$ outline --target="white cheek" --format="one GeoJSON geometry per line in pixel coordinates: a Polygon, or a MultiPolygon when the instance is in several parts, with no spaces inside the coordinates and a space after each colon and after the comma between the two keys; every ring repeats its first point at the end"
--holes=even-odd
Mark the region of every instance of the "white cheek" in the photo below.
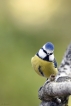
{"type": "Polygon", "coordinates": [[[49,60],[52,61],[54,60],[54,54],[53,54],[49,56],[49,60]]]}
{"type": "Polygon", "coordinates": [[[46,56],[46,52],[45,54],[41,48],[38,53],[41,58],[47,57],[46,56]]]}

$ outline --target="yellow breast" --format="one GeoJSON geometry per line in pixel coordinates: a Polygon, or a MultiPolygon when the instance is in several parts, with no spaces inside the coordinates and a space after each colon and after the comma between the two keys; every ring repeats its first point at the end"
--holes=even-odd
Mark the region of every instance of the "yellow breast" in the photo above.
{"type": "Polygon", "coordinates": [[[49,78],[51,74],[55,74],[55,76],[58,72],[57,68],[55,68],[53,63],[51,62],[50,62],[43,60],[36,55],[34,57],[33,56],[31,60],[32,66],[36,72],[40,75],[48,78],[48,76],[49,78]]]}

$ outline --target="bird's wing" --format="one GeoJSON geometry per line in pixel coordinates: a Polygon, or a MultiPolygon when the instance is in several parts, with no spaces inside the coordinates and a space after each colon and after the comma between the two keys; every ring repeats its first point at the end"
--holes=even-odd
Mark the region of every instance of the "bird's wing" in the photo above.
{"type": "Polygon", "coordinates": [[[57,68],[57,63],[55,57],[53,63],[54,63],[54,67],[57,68]]]}

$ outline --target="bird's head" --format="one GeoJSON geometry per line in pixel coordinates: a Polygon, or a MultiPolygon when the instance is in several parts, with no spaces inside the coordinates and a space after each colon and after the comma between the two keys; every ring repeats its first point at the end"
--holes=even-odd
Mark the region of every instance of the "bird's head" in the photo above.
{"type": "Polygon", "coordinates": [[[47,43],[43,45],[43,47],[39,50],[38,54],[40,58],[45,59],[43,60],[52,61],[50,62],[54,61],[54,46],[51,42],[47,42],[47,43]]]}

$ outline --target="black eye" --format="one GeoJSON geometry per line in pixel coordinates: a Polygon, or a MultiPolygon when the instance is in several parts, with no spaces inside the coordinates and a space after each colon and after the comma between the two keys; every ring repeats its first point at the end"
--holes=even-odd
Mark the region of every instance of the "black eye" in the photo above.
{"type": "Polygon", "coordinates": [[[53,53],[50,53],[51,56],[53,53]]]}

